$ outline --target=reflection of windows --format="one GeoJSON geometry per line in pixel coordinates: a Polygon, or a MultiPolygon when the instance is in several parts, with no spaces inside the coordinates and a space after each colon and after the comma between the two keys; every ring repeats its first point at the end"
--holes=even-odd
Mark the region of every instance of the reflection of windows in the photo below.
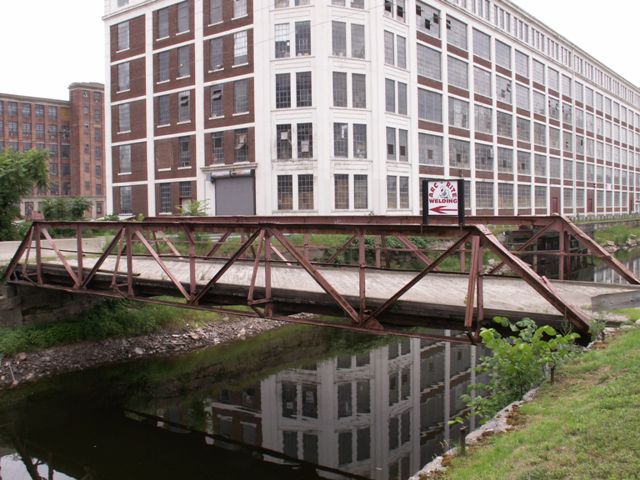
{"type": "Polygon", "coordinates": [[[286,418],[296,418],[297,412],[297,391],[296,384],[288,382],[282,382],[281,387],[282,412],[282,416],[286,418]]]}

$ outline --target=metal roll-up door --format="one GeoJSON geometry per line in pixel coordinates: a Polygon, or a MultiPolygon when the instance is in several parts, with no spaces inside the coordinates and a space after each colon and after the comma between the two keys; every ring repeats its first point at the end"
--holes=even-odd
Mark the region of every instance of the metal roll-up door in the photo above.
{"type": "Polygon", "coordinates": [[[243,177],[215,178],[215,197],[216,215],[255,215],[255,185],[253,176],[247,176],[243,177]]]}

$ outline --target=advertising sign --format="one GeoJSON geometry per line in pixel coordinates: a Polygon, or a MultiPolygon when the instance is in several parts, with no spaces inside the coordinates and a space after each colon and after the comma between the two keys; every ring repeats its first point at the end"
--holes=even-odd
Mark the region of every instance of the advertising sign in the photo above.
{"type": "Polygon", "coordinates": [[[423,180],[422,190],[423,192],[423,223],[428,225],[430,217],[439,216],[457,216],[460,224],[464,224],[464,181],[460,179],[438,179],[436,180],[423,180]]]}

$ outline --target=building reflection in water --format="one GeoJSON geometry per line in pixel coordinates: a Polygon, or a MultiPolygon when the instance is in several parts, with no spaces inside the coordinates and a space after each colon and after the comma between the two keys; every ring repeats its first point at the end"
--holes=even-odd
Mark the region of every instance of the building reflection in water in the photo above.
{"type": "Polygon", "coordinates": [[[475,368],[479,347],[443,342],[404,338],[388,345],[358,354],[340,356],[301,368],[284,370],[253,385],[236,391],[225,390],[205,401],[207,433],[215,433],[250,444],[282,452],[289,456],[374,479],[406,479],[441,452],[447,443],[458,439],[459,426],[449,426],[448,420],[464,413],[465,405],[461,398],[470,383],[476,383],[475,368]]]}

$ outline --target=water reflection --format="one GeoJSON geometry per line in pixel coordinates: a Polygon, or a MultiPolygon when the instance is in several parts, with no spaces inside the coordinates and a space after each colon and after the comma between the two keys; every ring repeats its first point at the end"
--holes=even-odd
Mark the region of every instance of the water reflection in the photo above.
{"type": "MultiPolygon", "coordinates": [[[[604,263],[598,262],[597,264],[589,268],[582,269],[576,273],[575,280],[591,281],[600,283],[619,284],[627,284],[629,283],[604,263]]],[[[640,277],[640,249],[633,249],[633,250],[617,252],[615,256],[633,272],[636,277],[640,277]]]]}
{"type": "MultiPolygon", "coordinates": [[[[460,397],[474,381],[479,346],[405,338],[366,350],[350,347],[339,355],[319,360],[307,359],[308,351],[298,348],[295,368],[280,368],[256,377],[256,371],[228,362],[192,367],[188,359],[173,359],[171,364],[181,377],[163,377],[162,382],[146,380],[134,388],[119,389],[118,400],[103,397],[102,389],[85,384],[83,393],[61,393],[37,403],[22,402],[12,415],[15,430],[29,447],[28,455],[51,459],[51,465],[71,478],[83,478],[82,472],[95,472],[95,478],[179,478],[220,478],[245,478],[253,473],[265,478],[363,478],[391,480],[408,478],[459,436],[459,425],[449,427],[448,420],[464,413],[465,406],[460,397]],[[205,474],[215,464],[216,477],[205,474]],[[54,432],[65,431],[64,439],[54,432]]],[[[167,360],[148,362],[135,373],[148,376],[167,367],[167,360]]],[[[0,440],[11,437],[0,427],[0,440]]],[[[10,478],[31,478],[22,473],[10,478]]]]}

